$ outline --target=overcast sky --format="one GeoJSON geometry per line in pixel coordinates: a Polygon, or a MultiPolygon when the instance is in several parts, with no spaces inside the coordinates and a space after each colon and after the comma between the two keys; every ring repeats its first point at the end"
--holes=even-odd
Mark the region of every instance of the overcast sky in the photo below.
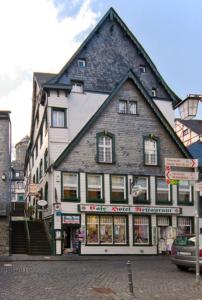
{"type": "MultiPolygon", "coordinates": [[[[1,38],[0,63],[0,110],[4,109],[11,110],[12,130],[13,134],[12,139],[13,145],[30,132],[32,85],[33,71],[58,73],[88,34],[112,5],[145,49],[167,83],[175,93],[183,99],[190,93],[202,93],[202,82],[201,78],[202,62],[201,56],[202,42],[202,0],[99,0],[0,0],[0,34],[1,38]]],[[[202,108],[200,103],[198,118],[202,118],[202,108]]]]}

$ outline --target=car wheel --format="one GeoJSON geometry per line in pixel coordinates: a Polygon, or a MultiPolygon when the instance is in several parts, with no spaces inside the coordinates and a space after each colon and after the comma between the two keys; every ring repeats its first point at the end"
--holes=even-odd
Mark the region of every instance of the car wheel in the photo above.
{"type": "Polygon", "coordinates": [[[179,270],[183,271],[187,271],[188,269],[188,267],[180,265],[176,265],[179,270]]]}

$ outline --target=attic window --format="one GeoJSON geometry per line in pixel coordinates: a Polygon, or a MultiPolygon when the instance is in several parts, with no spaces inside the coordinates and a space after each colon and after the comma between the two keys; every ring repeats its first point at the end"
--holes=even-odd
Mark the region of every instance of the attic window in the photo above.
{"type": "Polygon", "coordinates": [[[83,93],[83,82],[79,81],[73,81],[71,82],[72,84],[72,90],[70,91],[78,93],[83,93]]]}
{"type": "Polygon", "coordinates": [[[184,129],[186,130],[183,130],[183,136],[187,135],[188,133],[188,129],[184,129]]]}
{"type": "Polygon", "coordinates": [[[77,63],[78,61],[78,67],[81,68],[85,68],[86,67],[86,63],[85,59],[78,59],[77,63]]]}
{"type": "Polygon", "coordinates": [[[146,73],[146,69],[145,65],[139,65],[139,69],[140,73],[146,73]]]}
{"type": "Polygon", "coordinates": [[[152,96],[155,97],[157,96],[157,92],[156,88],[152,88],[152,96]]]}

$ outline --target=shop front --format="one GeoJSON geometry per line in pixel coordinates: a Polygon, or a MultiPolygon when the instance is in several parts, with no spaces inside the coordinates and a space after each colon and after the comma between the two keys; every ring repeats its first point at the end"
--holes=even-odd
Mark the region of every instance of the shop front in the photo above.
{"type": "Polygon", "coordinates": [[[81,254],[156,254],[169,252],[177,231],[177,218],[181,213],[181,209],[178,207],[164,207],[117,205],[95,205],[85,204],[83,205],[79,205],[79,210],[81,213],[81,219],[85,229],[85,240],[81,246],[81,254]]]}
{"type": "Polygon", "coordinates": [[[80,232],[80,215],[73,215],[63,214],[62,217],[62,229],[63,237],[62,252],[63,254],[72,253],[80,253],[80,242],[79,238],[80,232]]]}

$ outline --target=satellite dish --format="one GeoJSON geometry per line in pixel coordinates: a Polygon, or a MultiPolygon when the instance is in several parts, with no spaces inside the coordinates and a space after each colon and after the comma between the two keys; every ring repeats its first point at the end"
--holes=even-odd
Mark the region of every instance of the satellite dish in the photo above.
{"type": "Polygon", "coordinates": [[[39,205],[37,206],[42,206],[42,207],[47,205],[47,201],[45,200],[39,200],[37,204],[39,205]]]}

